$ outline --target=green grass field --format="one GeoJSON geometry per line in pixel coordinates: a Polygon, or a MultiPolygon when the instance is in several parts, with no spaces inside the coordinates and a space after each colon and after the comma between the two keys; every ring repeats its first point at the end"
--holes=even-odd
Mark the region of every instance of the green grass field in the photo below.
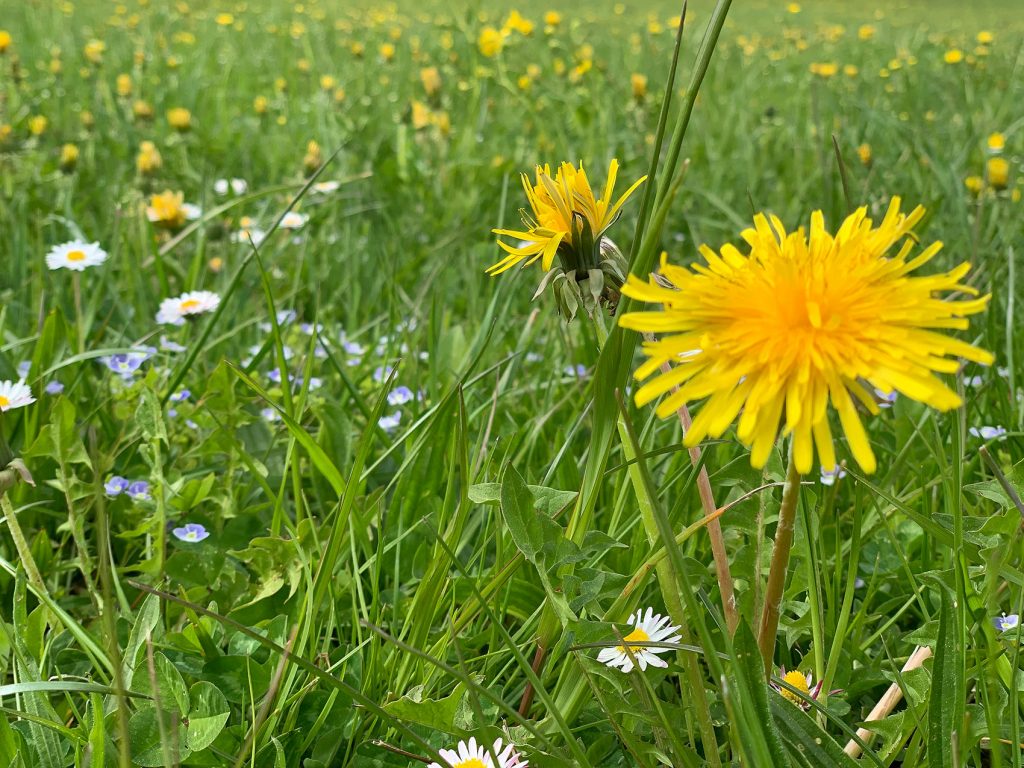
{"type": "Polygon", "coordinates": [[[1024,276],[1024,17],[1017,2],[879,4],[692,1],[672,72],[680,8],[658,3],[478,5],[345,3],[340,0],[0,0],[0,710],[0,767],[166,766],[544,768],[695,766],[1024,766],[1024,670],[1017,617],[1024,612],[1024,334],[1020,333],[1024,276]],[[520,230],[520,208],[549,226],[519,182],[539,164],[582,163],[598,197],[613,159],[619,163],[616,197],[646,174],[614,223],[591,216],[579,187],[543,290],[541,261],[494,276],[485,271],[504,257],[492,229],[520,230]],[[741,234],[762,211],[815,240],[817,210],[831,233],[860,205],[878,228],[894,196],[924,217],[878,246],[859,240],[759,271],[741,234]],[[653,332],[668,345],[681,395],[652,401],[633,374],[646,360],[635,318],[645,289],[675,299],[653,332]],[[684,275],[666,289],[618,288],[628,270],[644,281],[660,259],[704,269],[703,243],[722,253],[720,294],[684,275]],[[882,297],[864,270],[893,269],[939,240],[943,249],[882,297]],[[773,400],[755,400],[789,358],[814,361],[773,400]],[[696,452],[683,445],[684,399],[699,427],[722,413],[696,452]],[[649,607],[675,629],[658,634],[631,619],[649,607]],[[621,253],[598,264],[603,224],[621,253]],[[730,416],[724,400],[745,389],[730,416]],[[941,282],[961,262],[972,271],[941,282]]]}

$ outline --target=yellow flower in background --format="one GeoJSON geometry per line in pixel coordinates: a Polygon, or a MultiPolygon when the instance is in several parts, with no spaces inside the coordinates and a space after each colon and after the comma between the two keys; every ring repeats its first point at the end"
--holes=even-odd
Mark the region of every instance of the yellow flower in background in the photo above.
{"type": "Polygon", "coordinates": [[[992,187],[998,190],[1004,189],[1008,186],[1009,168],[1009,163],[1004,157],[995,156],[988,159],[986,165],[986,174],[988,182],[992,187]]]}
{"type": "Polygon", "coordinates": [[[856,77],[859,73],[859,69],[856,65],[848,64],[843,66],[843,72],[845,76],[852,77],[856,77]]]}
{"type": "Polygon", "coordinates": [[[976,195],[980,194],[984,186],[984,181],[980,176],[972,175],[965,178],[964,182],[965,186],[970,193],[976,196],[976,195]]]}
{"type": "Polygon", "coordinates": [[[522,74],[517,80],[517,87],[521,90],[528,90],[532,85],[532,81],[531,77],[527,74],[522,74]]]}
{"type": "Polygon", "coordinates": [[[234,23],[235,19],[232,13],[224,12],[216,14],[215,23],[220,26],[230,26],[234,23]]]}
{"type": "Polygon", "coordinates": [[[264,115],[268,111],[269,101],[266,96],[259,95],[254,98],[253,103],[253,110],[258,115],[264,115]]]}
{"type": "Polygon", "coordinates": [[[118,96],[123,97],[127,97],[131,95],[133,86],[131,77],[127,74],[119,74],[116,79],[116,91],[118,96]]]}
{"type": "Polygon", "coordinates": [[[631,76],[631,86],[633,98],[638,101],[643,100],[647,93],[648,79],[646,75],[639,73],[633,73],[631,76]]]}
{"type": "Polygon", "coordinates": [[[281,93],[287,91],[287,80],[282,77],[277,77],[274,81],[274,88],[276,92],[281,93]]]}
{"type": "Polygon", "coordinates": [[[146,208],[146,214],[149,221],[159,226],[171,229],[178,229],[185,223],[187,216],[183,193],[166,190],[162,193],[151,195],[149,204],[146,208]]]}
{"type": "Polygon", "coordinates": [[[92,64],[101,64],[103,56],[106,49],[106,44],[102,41],[93,39],[86,43],[83,50],[85,58],[92,64]]]}
{"type": "Polygon", "coordinates": [[[167,111],[167,119],[170,126],[174,129],[180,132],[188,131],[191,127],[192,116],[188,109],[181,107],[176,107],[167,111]]]}
{"type": "Polygon", "coordinates": [[[866,143],[862,143],[857,149],[858,156],[861,163],[866,166],[871,164],[872,159],[872,150],[870,145],[866,143]]]}
{"type": "Polygon", "coordinates": [[[66,173],[72,173],[77,165],[80,154],[79,148],[75,144],[67,143],[62,146],[59,162],[59,166],[62,171],[66,173]]]}
{"type": "Polygon", "coordinates": [[[424,89],[429,97],[436,94],[440,91],[442,83],[440,74],[436,66],[422,68],[420,71],[420,79],[424,89]]]}
{"type": "Polygon", "coordinates": [[[337,86],[337,82],[336,78],[330,75],[322,75],[320,78],[319,83],[322,90],[331,91],[337,86]]]}
{"type": "Polygon", "coordinates": [[[411,120],[414,130],[420,130],[427,127],[431,124],[431,114],[429,108],[420,101],[414,100],[411,103],[411,120]]]}
{"type": "Polygon", "coordinates": [[[307,145],[306,152],[303,161],[303,165],[308,172],[313,172],[322,165],[322,154],[320,146],[315,140],[310,140],[307,145]]]}
{"type": "Polygon", "coordinates": [[[12,43],[12,35],[6,30],[0,28],[0,55],[4,54],[10,47],[12,43]]]}
{"type": "Polygon", "coordinates": [[[155,144],[151,141],[144,141],[140,143],[139,151],[136,157],[136,165],[137,169],[141,174],[146,175],[150,174],[161,168],[162,164],[162,158],[155,144]]]}
{"type": "Polygon", "coordinates": [[[960,358],[988,365],[993,355],[939,331],[968,329],[967,316],[983,311],[989,299],[961,281],[971,267],[966,262],[947,272],[925,276],[911,275],[940,251],[940,242],[911,257],[917,239],[910,232],[925,214],[921,206],[901,215],[896,197],[877,228],[862,207],[847,217],[835,235],[828,233],[821,212],[812,214],[809,233],[802,228],[788,235],[778,218],[756,215],[753,228],[742,232],[750,253],[725,244],[718,253],[704,245],[699,249],[706,263],[681,268],[662,258],[661,277],[646,282],[631,275],[621,291],[637,300],[663,305],[663,309],[625,314],[619,321],[624,328],[663,334],[663,338],[643,344],[647,359],[635,373],[640,380],[659,374],[635,393],[638,406],[671,392],[657,407],[658,416],[666,418],[687,402],[705,400],[683,442],[692,448],[707,437],[718,438],[736,421],[738,440],[751,447],[751,465],[763,468],[780,431],[791,438],[795,465],[800,474],[811,471],[815,451],[824,470],[837,466],[828,411],[831,402],[854,459],[867,474],[876,470],[876,460],[857,410],[856,400],[872,414],[879,412],[873,389],[886,396],[896,392],[943,411],[958,407],[962,399],[934,374],[958,372],[960,358]],[[939,292],[955,291],[976,297],[960,301],[940,300],[939,292]],[[665,362],[673,366],[668,373],[659,373],[665,362]]]}
{"type": "Polygon", "coordinates": [[[980,31],[976,37],[976,41],[980,44],[984,45],[988,45],[994,42],[994,36],[992,32],[988,31],[980,31]]]}
{"type": "Polygon", "coordinates": [[[494,229],[494,234],[515,239],[519,244],[512,246],[499,239],[498,244],[508,255],[487,270],[488,274],[497,275],[522,262],[526,267],[540,259],[542,271],[549,271],[560,248],[574,257],[571,262],[590,255],[582,252],[599,246],[601,237],[616,219],[623,204],[647,177],[640,178],[615,203],[611,203],[619,162],[611,160],[602,198],[596,198],[582,164],[577,168],[571,163],[562,163],[553,177],[548,165],[536,167],[536,182],[532,184],[527,174],[522,174],[522,183],[533,214],[521,210],[525,230],[494,229]]]}
{"type": "Polygon", "coordinates": [[[530,35],[534,28],[534,24],[522,16],[517,10],[513,9],[507,18],[502,28],[507,31],[515,31],[525,36],[530,35]]]}
{"type": "Polygon", "coordinates": [[[789,3],[786,7],[788,13],[793,14],[799,14],[802,10],[800,5],[794,2],[793,3],[789,3]]]}
{"type": "Polygon", "coordinates": [[[478,38],[478,48],[481,54],[489,58],[493,57],[499,54],[502,49],[504,41],[502,34],[496,28],[489,26],[485,26],[481,31],[478,38]]]}
{"type": "Polygon", "coordinates": [[[380,55],[385,62],[391,62],[395,56],[396,50],[395,45],[389,42],[387,42],[380,45],[379,50],[380,55]]]}
{"type": "Polygon", "coordinates": [[[333,92],[332,97],[335,102],[339,103],[344,101],[346,97],[346,93],[345,89],[341,87],[337,87],[333,92]]]}
{"type": "Polygon", "coordinates": [[[12,125],[4,123],[5,124],[0,124],[0,144],[2,144],[9,140],[13,133],[12,125]]]}
{"type": "Polygon", "coordinates": [[[360,58],[364,55],[365,51],[365,47],[363,43],[358,41],[354,41],[350,43],[349,48],[350,51],[355,57],[360,58]]]}
{"type": "Polygon", "coordinates": [[[872,25],[865,24],[860,26],[858,30],[858,38],[863,41],[871,40],[875,36],[876,28],[872,25]]]}
{"type": "Polygon", "coordinates": [[[87,130],[94,128],[95,120],[94,115],[89,110],[83,110],[80,115],[80,119],[82,126],[87,130]]]}
{"type": "Polygon", "coordinates": [[[552,27],[556,27],[560,25],[562,21],[562,14],[554,10],[545,12],[543,19],[546,26],[552,27]]]}
{"type": "Polygon", "coordinates": [[[28,119],[28,127],[31,134],[37,137],[43,134],[46,130],[49,123],[47,118],[42,115],[36,115],[28,119]]]}
{"type": "Polygon", "coordinates": [[[946,64],[956,64],[962,62],[965,54],[959,49],[954,48],[946,51],[943,58],[946,64]]]}
{"type": "Polygon", "coordinates": [[[987,148],[990,152],[997,153],[1002,152],[1005,148],[1005,136],[1000,132],[994,132],[987,138],[987,148]]]}
{"type": "Polygon", "coordinates": [[[825,63],[812,63],[809,68],[809,71],[813,74],[826,79],[832,77],[838,73],[838,65],[831,62],[827,62],[825,63]]]}
{"type": "Polygon", "coordinates": [[[304,73],[308,73],[311,68],[311,64],[307,58],[301,58],[296,61],[296,66],[299,71],[304,73]]]}
{"type": "Polygon", "coordinates": [[[147,102],[143,100],[137,100],[132,104],[133,115],[138,119],[145,120],[152,119],[154,112],[153,107],[147,102]]]}

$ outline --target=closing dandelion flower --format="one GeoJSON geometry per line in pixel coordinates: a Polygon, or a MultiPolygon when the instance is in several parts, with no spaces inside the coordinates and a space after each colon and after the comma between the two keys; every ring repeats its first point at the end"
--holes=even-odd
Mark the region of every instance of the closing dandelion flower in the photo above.
{"type": "Polygon", "coordinates": [[[915,240],[906,236],[925,213],[921,207],[902,215],[896,197],[877,228],[861,208],[848,217],[834,236],[826,231],[821,212],[812,214],[809,236],[802,228],[788,235],[779,219],[759,214],[743,236],[751,249],[747,256],[730,244],[717,253],[703,245],[700,250],[708,265],[677,267],[662,259],[662,276],[647,283],[631,275],[622,292],[641,301],[665,304],[662,310],[626,314],[620,321],[622,327],[669,335],[643,344],[648,360],[635,372],[638,379],[648,378],[667,362],[675,367],[638,389],[635,400],[642,405],[677,388],[657,407],[657,415],[667,417],[688,401],[706,399],[684,440],[692,448],[706,437],[720,437],[735,419],[739,441],[752,447],[751,464],[763,468],[780,431],[793,437],[793,459],[801,475],[811,470],[815,449],[824,468],[837,465],[828,410],[831,401],[853,456],[865,472],[874,472],[877,463],[854,401],[875,415],[879,410],[870,388],[899,393],[943,411],[960,406],[961,398],[934,374],[957,372],[960,358],[988,365],[994,360],[990,353],[937,331],[968,328],[967,316],[983,311],[989,299],[961,281],[971,267],[965,263],[947,272],[928,276],[910,275],[938,253],[942,243],[934,243],[910,259],[915,240]],[[943,301],[936,296],[942,291],[959,291],[976,297],[961,301],[943,301]],[[885,255],[899,241],[904,241],[894,256],[885,255]],[[678,355],[696,349],[700,351],[681,361],[678,355]]]}
{"type": "Polygon", "coordinates": [[[102,264],[107,260],[108,254],[96,243],[89,243],[76,240],[53,246],[45,257],[47,267],[51,270],[64,269],[75,271],[83,271],[88,268],[102,264]]]}
{"type": "Polygon", "coordinates": [[[498,244],[508,255],[487,270],[488,274],[497,275],[519,264],[528,266],[540,260],[542,270],[547,273],[537,295],[550,283],[556,283],[555,292],[561,313],[570,320],[581,305],[591,314],[601,302],[614,306],[618,298],[618,291],[625,279],[626,263],[623,256],[605,234],[617,218],[624,203],[647,177],[642,177],[613,203],[613,192],[618,170],[618,162],[612,159],[601,199],[596,197],[581,163],[578,169],[570,163],[563,163],[552,177],[549,166],[537,167],[535,185],[525,173],[521,178],[532,212],[520,211],[525,230],[495,229],[494,234],[518,240],[514,246],[499,239],[498,244]],[[559,269],[553,270],[556,255],[559,259],[559,269]],[[579,284],[587,281],[584,289],[579,284]]]}
{"type": "Polygon", "coordinates": [[[208,291],[191,291],[174,298],[169,298],[162,301],[156,317],[157,323],[180,325],[184,323],[185,319],[215,310],[221,301],[218,294],[208,291]]]}
{"type": "Polygon", "coordinates": [[[622,638],[623,642],[628,645],[629,649],[622,645],[602,649],[598,656],[598,661],[612,668],[619,668],[627,674],[636,666],[645,671],[648,666],[667,667],[667,662],[659,658],[658,654],[667,653],[672,649],[661,647],[647,647],[644,643],[678,643],[682,636],[674,634],[680,627],[670,625],[670,617],[653,613],[653,608],[648,608],[645,615],[641,608],[628,620],[634,629],[622,638]]]}
{"type": "Polygon", "coordinates": [[[197,543],[202,541],[209,537],[209,533],[202,524],[195,523],[188,523],[181,527],[177,527],[172,530],[173,535],[180,541],[188,543],[197,543]]]}
{"type": "Polygon", "coordinates": [[[443,766],[436,762],[431,762],[426,768],[528,768],[528,762],[521,759],[513,744],[504,745],[500,738],[495,741],[490,751],[483,745],[478,745],[475,738],[470,738],[469,742],[459,741],[456,750],[442,749],[438,751],[447,765],[443,766]],[[496,763],[491,756],[492,751],[497,761],[496,763]]]}
{"type": "Polygon", "coordinates": [[[4,412],[29,405],[35,401],[29,386],[22,381],[14,382],[8,380],[0,381],[0,412],[4,412]]]}

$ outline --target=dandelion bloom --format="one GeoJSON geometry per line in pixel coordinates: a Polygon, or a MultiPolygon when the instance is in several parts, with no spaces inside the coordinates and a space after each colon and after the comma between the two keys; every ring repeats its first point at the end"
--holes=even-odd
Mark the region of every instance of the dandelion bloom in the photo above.
{"type": "Polygon", "coordinates": [[[136,158],[136,167],[141,174],[150,174],[161,168],[162,164],[162,158],[155,144],[151,141],[142,141],[140,145],[139,151],[136,158]]]}
{"type": "Polygon", "coordinates": [[[954,48],[946,51],[944,54],[944,61],[948,64],[957,64],[963,61],[964,56],[963,52],[959,49],[954,48]]]}
{"type": "Polygon", "coordinates": [[[180,132],[188,131],[191,127],[192,116],[188,109],[181,107],[176,107],[167,111],[167,119],[170,126],[174,129],[180,132]]]}
{"type": "Polygon", "coordinates": [[[801,474],[811,470],[815,448],[823,468],[837,466],[828,409],[831,402],[855,460],[866,473],[875,472],[876,460],[854,401],[875,415],[880,410],[870,388],[899,393],[943,411],[961,406],[961,398],[934,374],[957,372],[960,358],[987,365],[994,360],[990,353],[938,331],[968,328],[967,316],[983,311],[989,299],[961,281],[971,267],[966,262],[947,272],[925,276],[910,275],[937,254],[943,245],[936,242],[911,259],[915,238],[906,236],[925,213],[919,206],[906,216],[899,211],[899,198],[894,198],[883,220],[876,228],[863,207],[848,217],[834,236],[826,231],[822,213],[812,214],[809,234],[802,228],[788,235],[777,217],[755,216],[754,227],[741,233],[751,250],[746,256],[730,244],[717,253],[705,245],[700,250],[707,265],[675,266],[662,259],[662,276],[672,287],[630,276],[622,292],[641,301],[665,305],[661,310],[625,314],[619,322],[623,327],[667,335],[643,345],[648,359],[635,373],[645,380],[667,363],[674,366],[637,390],[636,401],[641,405],[672,391],[657,407],[657,415],[667,417],[688,401],[706,399],[683,442],[692,448],[706,437],[720,437],[735,419],[738,439],[752,448],[751,465],[764,467],[781,427],[784,435],[792,435],[795,466],[801,474]],[[940,300],[937,293],[953,290],[976,297],[960,301],[940,300]],[[897,254],[886,253],[901,240],[897,254]]]}
{"type": "Polygon", "coordinates": [[[998,190],[1004,189],[1008,186],[1009,166],[1008,161],[1003,157],[996,156],[988,159],[986,165],[986,173],[989,184],[994,188],[998,190]]]}
{"type": "Polygon", "coordinates": [[[443,766],[435,762],[430,763],[426,768],[528,768],[528,762],[522,760],[513,744],[503,745],[502,739],[497,739],[494,743],[491,750],[497,759],[497,764],[492,758],[490,753],[484,745],[478,745],[475,738],[470,738],[469,742],[460,741],[457,746],[457,750],[443,749],[439,751],[446,764],[443,766]]]}
{"type": "Polygon", "coordinates": [[[166,190],[162,193],[151,195],[149,204],[146,208],[146,216],[150,222],[169,229],[176,229],[181,227],[186,220],[198,218],[199,212],[195,206],[184,203],[183,193],[166,190]]]}
{"type": "Polygon", "coordinates": [[[432,96],[438,93],[442,87],[442,82],[438,68],[433,66],[420,69],[420,79],[424,89],[428,96],[432,96]]]}
{"type": "Polygon", "coordinates": [[[633,73],[631,76],[631,85],[633,98],[638,101],[643,100],[647,93],[648,79],[646,75],[639,73],[633,73]]]}
{"type": "Polygon", "coordinates": [[[22,381],[14,382],[8,380],[0,381],[0,412],[4,412],[17,408],[23,407],[35,402],[30,387],[22,381]]]}
{"type": "Polygon", "coordinates": [[[174,298],[169,298],[162,301],[156,317],[157,323],[179,325],[183,324],[186,318],[213,311],[220,304],[220,298],[218,294],[208,291],[191,291],[174,298]]]}
{"type": "Polygon", "coordinates": [[[259,95],[254,98],[253,105],[254,112],[258,115],[262,115],[266,114],[270,102],[266,96],[259,95]]]}
{"type": "Polygon", "coordinates": [[[31,134],[38,137],[45,132],[49,124],[48,118],[42,115],[35,115],[28,119],[28,127],[31,134]]]}
{"type": "Polygon", "coordinates": [[[866,166],[871,164],[872,158],[872,149],[870,145],[866,143],[864,143],[858,146],[857,151],[858,157],[861,163],[866,166]]]}
{"type": "Polygon", "coordinates": [[[652,608],[648,608],[645,615],[639,608],[629,621],[633,628],[631,632],[622,638],[625,644],[629,644],[629,651],[622,645],[603,649],[598,656],[598,661],[612,668],[619,668],[627,674],[636,666],[645,671],[648,666],[667,667],[667,662],[659,658],[657,654],[667,653],[670,649],[661,647],[646,647],[642,644],[649,642],[664,643],[678,643],[681,636],[674,634],[679,630],[679,626],[671,626],[669,617],[655,614],[652,608]]]}
{"type": "Polygon", "coordinates": [[[47,254],[45,258],[47,266],[50,270],[67,269],[74,271],[83,271],[87,268],[102,264],[107,260],[108,254],[96,243],[86,243],[77,239],[69,242],[53,246],[47,254]]]}
{"type": "Polygon", "coordinates": [[[504,38],[501,32],[490,26],[482,28],[478,38],[478,49],[483,56],[490,58],[496,56],[502,49],[504,42],[504,38]]]}
{"type": "Polygon", "coordinates": [[[495,234],[516,239],[521,244],[513,246],[499,240],[498,245],[509,254],[486,271],[492,275],[499,274],[522,262],[527,266],[540,259],[543,271],[550,271],[557,252],[572,250],[578,254],[585,249],[587,243],[599,244],[600,238],[615,220],[624,203],[646,178],[642,177],[612,204],[612,196],[618,168],[617,160],[611,160],[602,198],[596,198],[581,162],[578,169],[570,163],[562,163],[553,177],[548,165],[536,167],[536,183],[532,184],[526,174],[522,174],[522,183],[532,210],[532,216],[525,211],[521,212],[525,230],[494,229],[495,234]]]}
{"type": "Polygon", "coordinates": [[[12,42],[12,35],[6,30],[0,29],[0,54],[4,54],[9,48],[12,42]]]}
{"type": "Polygon", "coordinates": [[[987,138],[987,147],[990,152],[997,153],[1002,152],[1005,147],[1005,136],[1000,132],[994,132],[987,138]]]}

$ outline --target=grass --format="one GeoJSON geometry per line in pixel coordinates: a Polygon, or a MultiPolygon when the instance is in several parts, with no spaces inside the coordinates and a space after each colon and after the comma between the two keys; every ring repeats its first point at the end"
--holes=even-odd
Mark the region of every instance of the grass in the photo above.
{"type": "Polygon", "coordinates": [[[1021,274],[1022,22],[1010,3],[909,5],[873,11],[842,4],[691,3],[663,131],[659,125],[673,54],[672,8],[648,4],[561,10],[561,23],[546,31],[543,4],[523,4],[532,33],[511,32],[495,58],[478,50],[480,28],[504,24],[505,11],[462,6],[360,8],[334,2],[0,3],[0,25],[13,39],[0,61],[0,237],[6,255],[0,287],[0,379],[26,380],[38,402],[2,414],[0,433],[36,484],[4,470],[0,574],[0,761],[4,766],[400,766],[438,760],[460,739],[514,742],[533,766],[1021,766],[1020,637],[992,625],[993,616],[1024,613],[1021,525],[1021,274]],[[620,187],[654,169],[610,234],[642,275],[665,249],[677,263],[694,261],[698,244],[735,242],[755,211],[770,210],[794,228],[818,208],[832,227],[856,204],[879,217],[892,195],[929,209],[918,235],[946,245],[929,270],[972,261],[971,284],[993,298],[962,337],[996,354],[992,369],[970,364],[948,379],[964,396],[964,408],[941,414],[904,397],[867,423],[880,468],[866,476],[851,462],[834,486],[804,476],[771,671],[777,681],[781,668],[812,674],[824,691],[803,710],[766,682],[756,634],[786,474],[786,441],[780,440],[762,472],[731,432],[701,451],[736,588],[738,629],[726,630],[698,473],[681,441],[681,426],[631,402],[636,336],[605,320],[564,322],[534,269],[491,278],[483,270],[500,258],[490,229],[518,225],[519,173],[539,163],[581,159],[598,185],[611,158],[620,160],[620,187]],[[625,674],[596,662],[599,649],[622,641],[631,612],[650,606],[684,624],[661,669],[625,674]],[[45,268],[48,248],[79,236],[100,242],[110,260],[81,274],[45,268]],[[178,328],[153,321],[161,301],[193,289],[219,293],[220,307],[178,328]],[[145,220],[144,201],[167,188],[202,208],[201,218],[169,232],[145,220]],[[894,681],[903,697],[855,759],[842,749],[894,681]],[[1007,189],[988,183],[986,141],[994,131],[1006,134],[1007,189]],[[102,359],[143,346],[156,349],[132,376],[118,377],[102,359]],[[144,500],[104,489],[112,475],[150,483],[144,500]],[[144,175],[135,164],[141,141],[154,141],[163,166],[144,175]],[[177,106],[191,111],[191,129],[175,132],[165,114],[177,106]],[[210,537],[182,542],[172,529],[201,523],[210,537]],[[217,195],[215,180],[245,178],[248,191],[217,195]],[[310,217],[300,229],[275,228],[288,209],[310,217]],[[922,667],[900,672],[918,645],[934,653],[922,667]],[[442,85],[428,94],[420,70],[434,66],[442,85]],[[244,228],[269,232],[256,249],[237,234],[244,228]],[[59,167],[62,145],[78,147],[75,166],[59,167]],[[106,43],[99,63],[84,55],[90,39],[106,43]],[[1007,430],[992,440],[971,433],[984,425],[1007,430]],[[719,40],[704,31],[728,9],[719,40]],[[632,74],[647,76],[646,93],[633,94],[632,74]],[[117,75],[128,74],[132,93],[118,96],[117,75]],[[339,181],[327,194],[307,182],[339,181]]]}

